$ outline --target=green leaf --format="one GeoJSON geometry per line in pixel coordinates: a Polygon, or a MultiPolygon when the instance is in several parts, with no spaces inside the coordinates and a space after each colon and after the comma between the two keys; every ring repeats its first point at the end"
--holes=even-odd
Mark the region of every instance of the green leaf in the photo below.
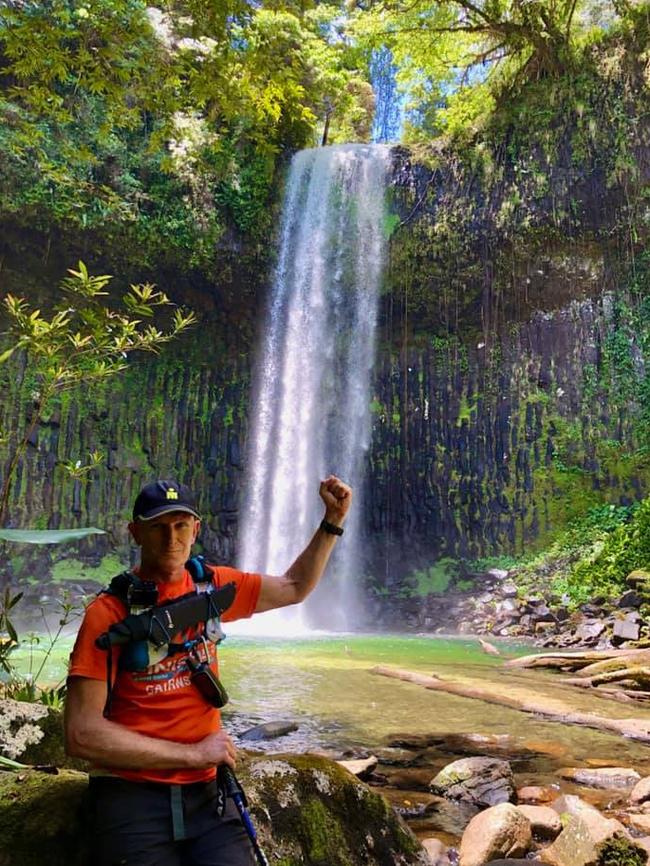
{"type": "Polygon", "coordinates": [[[17,543],[36,544],[55,544],[76,541],[87,537],[91,535],[105,534],[105,531],[94,527],[62,530],[38,530],[0,529],[0,540],[17,543]]]}
{"type": "Polygon", "coordinates": [[[11,599],[7,607],[10,609],[12,608],[20,601],[24,594],[22,591],[15,596],[11,599]]]}
{"type": "Polygon", "coordinates": [[[12,760],[3,756],[0,756],[0,764],[7,767],[11,769],[19,770],[26,769],[30,769],[29,766],[12,760]]]}
{"type": "Polygon", "coordinates": [[[18,635],[15,628],[9,619],[5,617],[5,627],[6,631],[10,638],[14,643],[18,643],[18,635]]]}

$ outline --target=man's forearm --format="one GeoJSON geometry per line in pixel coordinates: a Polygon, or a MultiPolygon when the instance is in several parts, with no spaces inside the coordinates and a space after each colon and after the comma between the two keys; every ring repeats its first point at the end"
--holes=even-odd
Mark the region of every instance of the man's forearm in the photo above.
{"type": "Polygon", "coordinates": [[[117,723],[101,718],[78,726],[68,734],[67,749],[69,754],[85,759],[100,766],[124,769],[173,769],[196,768],[203,765],[199,762],[199,751],[194,744],[184,744],[152,737],[137,733],[117,723]]]}
{"type": "MultiPolygon", "coordinates": [[[[336,543],[337,536],[318,528],[307,546],[290,567],[285,574],[286,579],[293,585],[296,595],[296,601],[301,601],[315,588],[323,573],[336,543]]],[[[334,522],[325,515],[328,522],[334,522]]]]}
{"type": "MultiPolygon", "coordinates": [[[[284,574],[280,576],[263,575],[258,601],[254,611],[263,612],[298,603],[304,600],[317,585],[325,569],[335,545],[338,536],[319,527],[309,543],[284,574]]],[[[352,492],[350,487],[334,476],[330,476],[320,483],[319,494],[326,506],[324,520],[328,523],[341,527],[345,519],[350,504],[352,492]]]]}

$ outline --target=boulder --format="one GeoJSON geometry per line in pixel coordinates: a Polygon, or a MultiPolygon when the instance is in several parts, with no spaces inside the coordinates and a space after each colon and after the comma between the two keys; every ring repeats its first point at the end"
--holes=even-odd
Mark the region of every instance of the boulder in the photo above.
{"type": "Polygon", "coordinates": [[[513,598],[506,598],[502,601],[497,603],[495,610],[496,615],[499,619],[510,616],[519,610],[519,603],[513,598]]]}
{"type": "Polygon", "coordinates": [[[410,766],[413,762],[417,760],[417,754],[410,750],[405,748],[388,747],[375,750],[375,753],[380,763],[387,766],[400,766],[405,767],[410,766]]]}
{"type": "Polygon", "coordinates": [[[240,735],[239,739],[251,742],[274,739],[299,730],[299,725],[293,721],[276,721],[261,724],[247,730],[240,735]]]}
{"type": "Polygon", "coordinates": [[[336,762],[351,774],[356,776],[361,777],[371,773],[376,767],[378,763],[377,757],[373,756],[368,756],[370,757],[353,760],[340,760],[336,762]]]}
{"type": "Polygon", "coordinates": [[[448,866],[449,862],[448,853],[448,847],[436,837],[422,839],[421,843],[423,847],[428,854],[431,866],[448,866]]]}
{"type": "Polygon", "coordinates": [[[555,622],[556,618],[554,614],[550,609],[547,604],[541,603],[534,607],[531,614],[533,621],[538,622],[538,621],[555,622]]]}
{"type": "MultiPolygon", "coordinates": [[[[424,866],[429,859],[418,841],[383,798],[331,761],[310,755],[283,755],[247,756],[240,752],[238,775],[248,797],[250,809],[263,849],[273,853],[272,861],[288,866],[424,866]]],[[[87,866],[89,860],[80,809],[87,778],[83,773],[64,770],[54,776],[36,771],[0,772],[0,865],[8,866],[87,866]]]]}
{"type": "Polygon", "coordinates": [[[556,811],[548,806],[520,805],[516,808],[529,820],[533,835],[541,839],[553,839],[557,837],[562,829],[560,817],[556,811]]]}
{"type": "Polygon", "coordinates": [[[645,777],[636,783],[630,794],[630,802],[637,804],[650,800],[650,777],[645,777]]]}
{"type": "Polygon", "coordinates": [[[624,620],[616,620],[613,627],[612,641],[615,645],[630,640],[635,641],[639,639],[640,631],[640,624],[636,622],[626,619],[624,620]]]}
{"type": "Polygon", "coordinates": [[[501,803],[478,814],[471,820],[463,835],[459,850],[459,866],[483,866],[490,861],[500,857],[521,857],[526,854],[532,842],[532,837],[530,823],[516,807],[509,803],[501,803]]]}
{"type": "Polygon", "coordinates": [[[430,787],[433,792],[453,800],[458,800],[482,806],[492,806],[514,800],[515,793],[514,782],[511,766],[507,761],[488,757],[471,757],[455,761],[444,767],[430,783],[430,787]]]}
{"type": "Polygon", "coordinates": [[[638,608],[644,602],[642,597],[636,590],[628,590],[617,600],[617,608],[638,608]]]}
{"type": "Polygon", "coordinates": [[[599,621],[585,621],[578,626],[574,635],[582,642],[587,642],[596,641],[605,630],[606,627],[604,623],[599,621]]]}
{"type": "Polygon", "coordinates": [[[626,580],[627,585],[634,589],[640,589],[641,591],[650,589],[650,572],[640,569],[632,571],[627,577],[626,580]]]}
{"type": "MultiPolygon", "coordinates": [[[[444,833],[454,837],[460,838],[471,820],[479,811],[479,807],[471,804],[448,800],[434,795],[430,795],[430,800],[424,804],[424,808],[419,815],[413,815],[414,819],[425,818],[427,827],[433,832],[444,833]]],[[[401,810],[397,808],[398,814],[403,814],[401,810]]],[[[408,796],[413,797],[412,792],[408,796]]]]}
{"type": "Polygon", "coordinates": [[[539,857],[543,862],[552,866],[602,866],[602,864],[621,864],[625,866],[643,866],[647,860],[646,851],[629,838],[623,825],[618,820],[605,818],[598,810],[584,802],[578,796],[566,795],[553,802],[553,807],[561,817],[564,829],[552,844],[540,852],[539,857]]]}
{"type": "Polygon", "coordinates": [[[650,814],[637,814],[631,813],[624,816],[625,823],[633,829],[646,835],[650,834],[650,814]]]}
{"type": "Polygon", "coordinates": [[[548,803],[556,799],[558,795],[558,790],[548,787],[530,785],[518,789],[516,793],[517,802],[524,803],[548,803]]]}
{"type": "Polygon", "coordinates": [[[630,788],[640,781],[641,777],[634,769],[618,767],[607,767],[603,768],[563,768],[557,771],[560,777],[589,787],[606,789],[613,788],[630,788]]]}

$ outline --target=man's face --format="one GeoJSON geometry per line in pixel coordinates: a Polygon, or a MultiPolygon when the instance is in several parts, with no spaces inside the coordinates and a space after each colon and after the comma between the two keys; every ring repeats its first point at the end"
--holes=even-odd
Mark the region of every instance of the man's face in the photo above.
{"type": "Polygon", "coordinates": [[[200,521],[188,513],[179,511],[165,514],[146,521],[135,521],[128,525],[135,542],[141,547],[141,562],[143,567],[164,574],[172,574],[179,571],[190,556],[191,549],[200,528],[200,521]]]}

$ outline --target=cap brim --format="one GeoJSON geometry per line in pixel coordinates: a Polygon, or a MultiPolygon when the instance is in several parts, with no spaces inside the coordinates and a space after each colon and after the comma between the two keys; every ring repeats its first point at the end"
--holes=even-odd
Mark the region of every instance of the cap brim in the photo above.
{"type": "Polygon", "coordinates": [[[159,516],[170,513],[177,512],[183,512],[188,513],[201,520],[200,514],[189,506],[175,504],[171,504],[160,506],[152,510],[145,515],[139,515],[134,519],[137,521],[145,522],[159,516]]]}

